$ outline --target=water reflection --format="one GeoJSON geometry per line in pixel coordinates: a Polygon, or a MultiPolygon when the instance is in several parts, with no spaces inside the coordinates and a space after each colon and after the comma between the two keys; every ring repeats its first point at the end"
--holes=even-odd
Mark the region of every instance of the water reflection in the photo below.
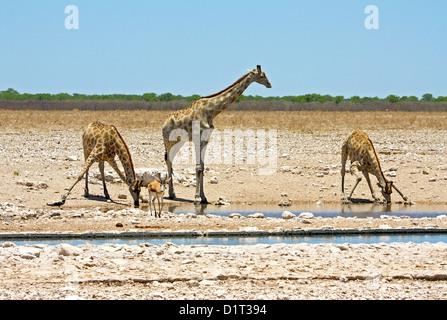
{"type": "Polygon", "coordinates": [[[115,244],[138,245],[145,243],[156,245],[162,245],[168,242],[174,243],[176,245],[245,245],[268,244],[298,244],[302,243],[313,244],[327,243],[342,244],[348,243],[353,244],[363,244],[405,242],[421,243],[426,242],[432,243],[447,242],[447,234],[401,234],[399,235],[335,235],[291,236],[245,237],[209,237],[173,238],[146,238],[124,239],[83,240],[66,240],[62,241],[46,240],[28,240],[12,241],[17,245],[31,245],[40,244],[55,245],[63,243],[67,243],[73,245],[91,244],[92,245],[115,244]]]}
{"type": "Polygon", "coordinates": [[[227,216],[233,213],[239,213],[244,216],[258,212],[262,212],[265,217],[281,217],[283,211],[289,211],[297,215],[303,212],[312,212],[315,216],[328,217],[347,217],[368,218],[366,217],[378,218],[382,215],[407,216],[415,218],[426,217],[435,217],[442,214],[447,214],[447,205],[410,205],[395,203],[391,205],[373,203],[369,202],[344,204],[344,203],[321,204],[307,203],[301,203],[286,207],[282,207],[272,204],[254,204],[256,205],[240,204],[220,205],[206,204],[180,203],[173,202],[171,203],[165,203],[164,210],[178,214],[194,213],[198,215],[203,215],[210,214],[227,216]]]}

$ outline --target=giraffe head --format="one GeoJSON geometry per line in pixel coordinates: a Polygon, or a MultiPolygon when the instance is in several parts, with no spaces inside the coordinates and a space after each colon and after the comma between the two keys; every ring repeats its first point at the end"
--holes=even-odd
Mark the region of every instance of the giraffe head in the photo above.
{"type": "Polygon", "coordinates": [[[261,66],[259,65],[257,65],[257,69],[249,70],[251,74],[251,76],[253,80],[254,81],[267,87],[267,88],[271,88],[272,87],[267,77],[263,71],[261,70],[261,66]]]}
{"type": "Polygon", "coordinates": [[[385,199],[387,204],[391,203],[391,196],[393,185],[393,181],[391,181],[385,180],[385,185],[383,186],[379,184],[379,185],[382,189],[382,195],[383,195],[385,199]]]}
{"type": "Polygon", "coordinates": [[[129,190],[132,197],[134,201],[134,207],[138,208],[139,206],[139,199],[141,190],[142,182],[143,181],[135,180],[129,185],[129,190]]]}

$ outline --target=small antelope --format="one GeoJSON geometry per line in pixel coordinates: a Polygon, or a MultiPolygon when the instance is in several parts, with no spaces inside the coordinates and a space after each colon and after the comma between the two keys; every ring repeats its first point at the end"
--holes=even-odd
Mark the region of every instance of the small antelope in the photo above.
{"type": "Polygon", "coordinates": [[[168,184],[171,179],[171,177],[168,178],[166,175],[162,178],[160,174],[161,173],[157,173],[155,179],[148,184],[149,202],[150,212],[152,216],[152,210],[151,201],[154,207],[155,217],[157,217],[157,213],[155,205],[155,201],[157,198],[159,211],[158,213],[158,217],[161,217],[161,210],[163,207],[164,192],[165,190],[166,184],[168,184]],[[161,204],[160,201],[160,197],[161,199],[161,204]],[[152,196],[154,197],[152,200],[152,196]]]}

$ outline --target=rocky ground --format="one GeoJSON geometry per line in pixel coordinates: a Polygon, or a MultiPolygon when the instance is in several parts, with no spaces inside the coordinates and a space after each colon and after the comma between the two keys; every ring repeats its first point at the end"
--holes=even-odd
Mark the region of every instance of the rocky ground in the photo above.
{"type": "MultiPolygon", "coordinates": [[[[430,243],[328,244],[213,246],[178,246],[171,243],[157,246],[146,243],[139,245],[38,245],[18,246],[3,238],[0,242],[0,299],[321,299],[445,299],[447,294],[446,244],[430,243]]],[[[131,201],[126,189],[113,172],[108,173],[108,184],[112,202],[102,198],[102,187],[97,178],[97,167],[91,170],[90,191],[95,196],[87,200],[83,196],[83,181],[78,185],[62,208],[50,208],[45,203],[57,201],[72,183],[83,162],[82,147],[80,141],[82,130],[69,127],[21,127],[3,122],[0,128],[0,174],[4,179],[0,187],[0,235],[33,233],[150,232],[214,231],[323,230],[354,229],[360,230],[417,228],[446,229],[447,221],[443,212],[432,218],[393,217],[384,206],[380,218],[337,217],[327,218],[305,215],[293,210],[283,218],[201,215],[194,211],[180,215],[167,212],[171,206],[192,202],[195,190],[194,161],[187,148],[174,164],[177,201],[165,200],[165,211],[159,220],[149,215],[146,210],[130,208],[131,201]]],[[[205,191],[212,209],[217,201],[229,202],[236,213],[238,206],[256,206],[263,203],[277,208],[279,204],[339,204],[341,194],[340,163],[340,146],[350,129],[307,132],[278,127],[276,149],[266,161],[274,170],[267,175],[260,172],[259,158],[254,157],[254,163],[246,163],[254,155],[250,151],[238,153],[219,153],[219,143],[208,150],[218,158],[206,166],[205,191]],[[231,161],[223,163],[225,154],[230,155],[231,161]]],[[[434,128],[409,130],[397,126],[393,129],[368,131],[379,155],[385,175],[394,181],[416,206],[444,205],[447,182],[447,165],[443,156],[446,152],[447,131],[434,128]]],[[[123,127],[120,131],[128,145],[138,174],[164,170],[163,147],[159,130],[123,127]]],[[[371,196],[366,183],[362,182],[353,196],[362,202],[370,200],[371,196]]],[[[221,137],[220,151],[226,149],[223,133],[216,132],[216,142],[221,137]]],[[[355,179],[348,174],[346,188],[351,188],[355,179]]],[[[394,193],[392,206],[398,206],[401,199],[394,193]]],[[[279,210],[289,211],[287,205],[279,210]]],[[[147,201],[147,190],[142,194],[147,201]]]]}
{"type": "Polygon", "coordinates": [[[210,299],[418,299],[447,299],[447,275],[445,266],[447,247],[446,243],[430,244],[399,243],[391,244],[302,244],[292,245],[280,244],[274,245],[210,246],[206,245],[186,246],[169,243],[156,246],[150,244],[132,245],[87,245],[71,246],[67,244],[23,246],[17,246],[6,241],[0,245],[1,280],[0,298],[5,299],[189,299],[193,300],[210,299]]]}

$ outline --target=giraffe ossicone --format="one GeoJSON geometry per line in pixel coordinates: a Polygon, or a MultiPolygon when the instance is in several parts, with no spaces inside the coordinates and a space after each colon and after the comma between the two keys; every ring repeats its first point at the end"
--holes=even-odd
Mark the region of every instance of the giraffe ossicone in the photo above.
{"type": "MultiPolygon", "coordinates": [[[[203,184],[204,166],[206,149],[211,133],[214,128],[213,119],[230,105],[235,102],[240,95],[246,90],[251,83],[256,82],[268,88],[271,88],[271,84],[259,64],[256,69],[250,70],[230,86],[214,94],[202,97],[195,101],[187,108],[171,113],[163,125],[162,130],[165,149],[165,159],[169,178],[173,175],[172,164],[175,156],[183,144],[188,141],[193,142],[195,147],[196,165],[196,186],[195,203],[208,203],[203,190],[203,184]],[[205,135],[208,139],[202,139],[204,130],[209,130],[205,135]]],[[[169,199],[175,199],[173,183],[172,177],[169,181],[169,199]]]]}
{"type": "Polygon", "coordinates": [[[48,203],[49,206],[61,206],[65,204],[67,198],[76,184],[81,180],[85,173],[85,197],[89,197],[88,182],[88,170],[94,162],[99,162],[99,167],[103,184],[104,194],[106,199],[110,199],[106,186],[104,171],[104,163],[107,161],[118,174],[122,181],[128,185],[130,193],[133,199],[135,207],[139,207],[139,199],[142,182],[136,179],[134,168],[130,153],[124,140],[114,125],[106,125],[98,121],[89,124],[84,131],[82,140],[85,160],[85,163],[81,171],[76,180],[63,196],[61,202],[48,203]],[[120,170],[115,160],[116,154],[123,165],[124,171],[124,175],[120,170]]]}

